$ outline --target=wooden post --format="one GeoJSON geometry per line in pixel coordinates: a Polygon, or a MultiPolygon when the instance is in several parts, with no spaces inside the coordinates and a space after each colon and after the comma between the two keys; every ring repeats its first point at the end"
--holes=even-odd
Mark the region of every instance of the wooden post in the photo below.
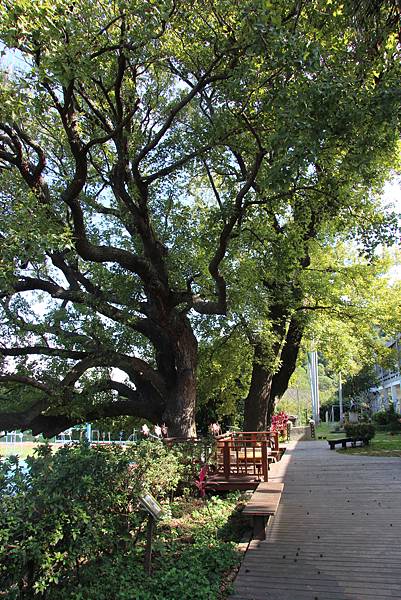
{"type": "Polygon", "coordinates": [[[261,443],[261,450],[262,468],[262,472],[264,481],[267,482],[268,480],[268,466],[267,447],[267,443],[264,439],[261,443]]]}
{"type": "Polygon", "coordinates": [[[146,573],[150,576],[152,568],[151,562],[152,558],[152,540],[155,520],[151,514],[148,515],[147,534],[144,563],[146,573]]]}
{"type": "Polygon", "coordinates": [[[224,441],[223,456],[224,475],[227,480],[230,478],[230,442],[228,441],[224,441]]]}
{"type": "Polygon", "coordinates": [[[256,516],[253,516],[253,539],[262,541],[266,539],[266,517],[262,515],[258,516],[254,515],[256,516]]]}

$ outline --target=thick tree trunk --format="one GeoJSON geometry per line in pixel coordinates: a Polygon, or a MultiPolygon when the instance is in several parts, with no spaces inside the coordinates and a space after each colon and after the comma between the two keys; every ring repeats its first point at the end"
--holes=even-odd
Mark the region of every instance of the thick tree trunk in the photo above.
{"type": "Polygon", "coordinates": [[[249,392],[245,400],[244,413],[244,431],[261,431],[266,430],[268,423],[268,409],[271,396],[272,374],[261,362],[263,358],[263,351],[259,345],[254,348],[254,356],[251,381],[249,392]]]}
{"type": "Polygon", "coordinates": [[[280,359],[281,366],[277,372],[273,374],[271,369],[266,366],[268,362],[263,350],[263,344],[255,344],[251,383],[248,395],[245,400],[244,415],[244,429],[249,432],[269,429],[277,400],[281,398],[287,389],[291,377],[295,369],[304,328],[302,323],[293,316],[288,327],[286,338],[281,350],[280,359]]]}
{"type": "Polygon", "coordinates": [[[189,322],[186,318],[177,323],[173,350],[174,366],[174,370],[167,383],[168,391],[166,399],[166,406],[163,415],[163,419],[168,429],[168,435],[171,437],[196,437],[195,415],[196,399],[196,381],[197,359],[198,355],[197,348],[197,341],[189,322]]]}

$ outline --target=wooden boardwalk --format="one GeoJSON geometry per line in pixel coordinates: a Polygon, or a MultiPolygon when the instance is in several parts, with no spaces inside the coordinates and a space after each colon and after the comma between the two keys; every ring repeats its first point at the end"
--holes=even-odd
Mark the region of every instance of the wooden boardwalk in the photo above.
{"type": "Polygon", "coordinates": [[[284,481],[285,486],[278,511],[268,527],[267,540],[260,542],[252,541],[246,554],[235,582],[232,600],[382,600],[390,598],[401,600],[401,458],[364,457],[340,454],[329,450],[327,442],[301,442],[291,445],[280,462],[273,466],[269,474],[269,481],[284,481]]]}

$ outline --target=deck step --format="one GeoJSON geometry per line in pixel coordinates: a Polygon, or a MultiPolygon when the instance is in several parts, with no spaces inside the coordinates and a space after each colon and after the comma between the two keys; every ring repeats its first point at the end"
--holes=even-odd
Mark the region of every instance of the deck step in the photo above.
{"type": "Polygon", "coordinates": [[[253,516],[265,515],[266,516],[274,515],[276,513],[284,487],[284,483],[270,482],[264,482],[260,483],[245,507],[242,512],[244,515],[253,516]]]}

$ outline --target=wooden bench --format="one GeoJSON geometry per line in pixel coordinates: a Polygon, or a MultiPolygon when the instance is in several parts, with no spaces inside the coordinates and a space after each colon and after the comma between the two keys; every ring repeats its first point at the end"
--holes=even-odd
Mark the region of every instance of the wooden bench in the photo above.
{"type": "Polygon", "coordinates": [[[277,509],[280,501],[282,492],[284,487],[284,483],[268,482],[261,482],[252,495],[250,499],[242,511],[242,514],[253,517],[253,539],[261,540],[265,540],[265,530],[267,518],[276,514],[277,509]]]}
{"type": "Polygon", "coordinates": [[[349,441],[354,448],[356,446],[356,442],[361,442],[363,446],[369,444],[369,440],[361,437],[362,438],[343,438],[332,440],[327,440],[331,450],[335,449],[336,444],[341,444],[342,448],[346,448],[346,446],[349,441]]]}

